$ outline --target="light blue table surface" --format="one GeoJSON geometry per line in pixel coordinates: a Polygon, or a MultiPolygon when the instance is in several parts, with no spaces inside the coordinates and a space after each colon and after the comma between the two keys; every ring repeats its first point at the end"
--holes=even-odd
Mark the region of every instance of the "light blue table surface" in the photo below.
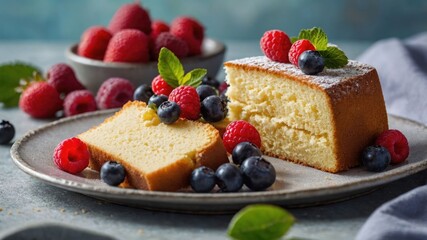
{"type": "MultiPolygon", "coordinates": [[[[226,230],[232,215],[216,215],[212,216],[202,215],[177,214],[151,211],[116,205],[47,185],[31,177],[20,170],[14,165],[9,153],[10,146],[0,145],[0,235],[18,228],[37,223],[60,223],[104,233],[119,239],[227,239],[226,230]]],[[[425,171],[389,184],[367,195],[341,202],[321,206],[292,209],[287,209],[298,219],[287,237],[295,236],[310,239],[352,239],[372,212],[383,203],[425,183],[425,171]]],[[[45,70],[56,63],[65,61],[64,50],[71,43],[61,42],[44,42],[24,41],[22,42],[0,42],[0,63],[16,60],[20,60],[33,63],[45,70]]],[[[17,139],[30,130],[46,124],[47,120],[39,120],[31,119],[15,107],[14,109],[0,109],[0,118],[9,120],[15,125],[17,139]]],[[[261,54],[257,42],[245,42],[231,41],[226,43],[228,47],[226,59],[231,59],[261,54]]],[[[362,42],[344,42],[338,44],[346,51],[350,58],[355,58],[370,45],[362,42]]],[[[220,78],[225,75],[221,71],[220,78]]]]}

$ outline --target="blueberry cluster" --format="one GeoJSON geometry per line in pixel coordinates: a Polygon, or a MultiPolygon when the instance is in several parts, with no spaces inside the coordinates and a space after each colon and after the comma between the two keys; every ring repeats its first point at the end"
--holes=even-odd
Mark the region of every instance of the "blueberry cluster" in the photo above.
{"type": "Polygon", "coordinates": [[[276,178],[276,172],[274,166],[263,158],[260,150],[253,144],[249,142],[241,142],[233,149],[232,156],[233,163],[227,163],[223,164],[215,171],[205,166],[200,167],[194,170],[191,175],[190,184],[192,188],[195,192],[210,192],[217,184],[222,192],[237,192],[245,185],[250,189],[254,191],[261,191],[266,189],[274,183],[276,178]]]}
{"type": "MultiPolygon", "coordinates": [[[[204,120],[208,122],[217,122],[223,120],[226,116],[228,111],[227,108],[227,98],[225,94],[226,88],[225,83],[220,84],[220,82],[213,78],[209,77],[205,77],[202,81],[202,84],[195,89],[200,99],[200,111],[204,120]],[[220,91],[222,95],[218,95],[220,91]]],[[[145,84],[141,84],[135,91],[132,99],[147,102],[148,106],[156,110],[161,122],[168,124],[172,124],[179,118],[181,111],[179,105],[172,101],[168,101],[168,96],[164,95],[158,95],[154,94],[151,87],[145,84]]]]}

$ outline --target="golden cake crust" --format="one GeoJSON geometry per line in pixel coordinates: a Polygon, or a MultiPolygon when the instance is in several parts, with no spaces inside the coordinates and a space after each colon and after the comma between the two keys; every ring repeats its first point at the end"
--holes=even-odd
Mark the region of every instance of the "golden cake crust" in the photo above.
{"type": "MultiPolygon", "coordinates": [[[[174,163],[152,172],[147,173],[136,167],[120,157],[107,152],[93,144],[86,142],[91,155],[89,167],[99,172],[101,167],[106,161],[116,161],[122,164],[126,170],[126,181],[125,186],[129,185],[138,189],[162,191],[175,191],[188,186],[191,173],[196,167],[203,165],[215,169],[224,163],[228,162],[228,158],[221,138],[217,130],[211,125],[193,121],[194,127],[201,127],[205,129],[208,134],[212,134],[215,140],[206,145],[201,149],[196,152],[191,162],[187,158],[177,159],[174,163]]],[[[123,106],[123,108],[112,116],[108,118],[102,123],[77,136],[79,138],[85,142],[84,134],[88,132],[95,131],[99,127],[108,122],[113,121],[129,107],[136,106],[139,108],[146,108],[145,102],[133,101],[135,102],[129,102],[123,106]]],[[[190,121],[188,120],[180,119],[177,121],[190,121]]]]}
{"type": "MultiPolygon", "coordinates": [[[[359,161],[360,154],[363,148],[373,143],[374,139],[383,131],[388,130],[388,123],[384,100],[380,84],[376,70],[371,66],[353,61],[350,61],[343,69],[327,69],[315,76],[306,75],[297,68],[290,64],[285,64],[272,61],[265,57],[261,56],[230,61],[224,63],[225,68],[233,69],[237,69],[241,71],[253,71],[268,75],[272,75],[290,80],[317,90],[323,93],[328,101],[328,107],[331,111],[332,115],[331,123],[334,127],[333,136],[334,134],[335,156],[336,160],[334,165],[320,167],[315,166],[321,170],[335,173],[359,165],[359,161]]],[[[293,159],[288,157],[277,155],[275,152],[265,152],[265,154],[270,156],[288,160],[301,164],[307,165],[303,159],[293,159]]]]}

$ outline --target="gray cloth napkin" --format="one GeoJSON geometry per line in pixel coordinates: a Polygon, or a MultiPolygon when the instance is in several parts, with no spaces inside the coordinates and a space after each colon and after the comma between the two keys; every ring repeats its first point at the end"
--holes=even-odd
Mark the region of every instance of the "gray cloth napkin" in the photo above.
{"type": "Polygon", "coordinates": [[[427,186],[421,186],[405,194],[400,196],[393,200],[384,204],[376,210],[368,219],[357,234],[356,240],[427,240],[427,186]]]}
{"type": "Polygon", "coordinates": [[[380,79],[388,112],[394,114],[405,117],[427,124],[427,33],[423,33],[402,41],[398,39],[388,39],[377,42],[362,54],[357,60],[372,65],[377,69],[380,79]]]}
{"type": "MultiPolygon", "coordinates": [[[[427,33],[423,33],[405,40],[393,39],[382,40],[376,43],[363,53],[357,60],[372,65],[377,69],[380,78],[388,113],[394,114],[412,119],[422,123],[427,124],[427,33]]],[[[421,186],[384,204],[373,213],[362,227],[356,236],[356,240],[427,240],[427,186],[421,186]]]]}

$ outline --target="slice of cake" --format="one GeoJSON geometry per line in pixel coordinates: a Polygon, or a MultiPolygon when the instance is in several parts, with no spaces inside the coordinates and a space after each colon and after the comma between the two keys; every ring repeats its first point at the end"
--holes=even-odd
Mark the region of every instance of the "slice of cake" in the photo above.
{"type": "Polygon", "coordinates": [[[387,116],[382,91],[376,70],[372,67],[355,61],[350,61],[345,67],[338,69],[327,69],[315,76],[304,74],[294,65],[275,62],[265,57],[261,56],[230,61],[225,63],[226,79],[230,86],[227,91],[229,102],[229,116],[231,120],[243,119],[248,121],[257,128],[261,135],[263,152],[268,155],[310,166],[327,172],[338,172],[358,165],[361,151],[374,140],[376,136],[388,128],[387,116]]]}
{"type": "Polygon", "coordinates": [[[107,119],[101,124],[77,136],[81,140],[86,143],[91,154],[89,167],[99,171],[103,163],[110,160],[118,162],[124,166],[126,170],[127,181],[134,187],[141,189],[161,191],[175,191],[189,185],[189,181],[192,170],[201,165],[215,169],[220,165],[228,161],[227,155],[218,131],[213,126],[199,122],[181,119],[171,125],[167,125],[160,122],[155,111],[148,107],[142,102],[135,101],[127,103],[119,112],[107,119]]]}

